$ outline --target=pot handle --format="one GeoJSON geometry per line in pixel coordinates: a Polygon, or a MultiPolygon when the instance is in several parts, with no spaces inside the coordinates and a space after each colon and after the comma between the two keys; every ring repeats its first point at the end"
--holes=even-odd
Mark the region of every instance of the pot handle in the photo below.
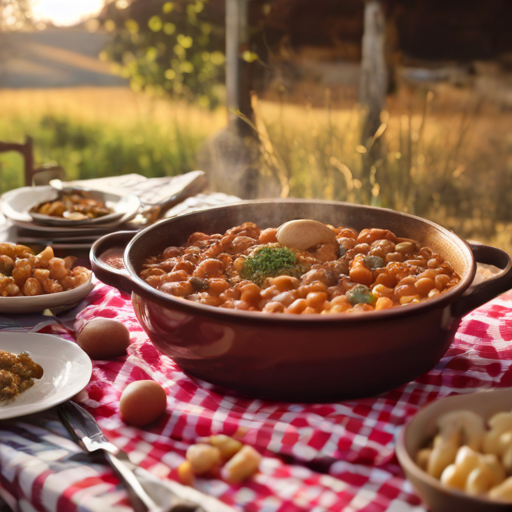
{"type": "Polygon", "coordinates": [[[96,277],[103,282],[127,293],[131,294],[134,288],[134,284],[128,271],[124,265],[124,252],[127,245],[135,235],[137,231],[119,231],[104,236],[99,239],[92,245],[90,253],[91,267],[96,277]],[[109,260],[108,251],[112,252],[109,260]]]}
{"type": "Polygon", "coordinates": [[[480,283],[470,287],[462,296],[451,304],[452,317],[461,317],[489,301],[512,287],[512,261],[507,253],[497,248],[474,242],[467,242],[474,255],[476,262],[494,265],[502,270],[494,276],[480,283]]]}

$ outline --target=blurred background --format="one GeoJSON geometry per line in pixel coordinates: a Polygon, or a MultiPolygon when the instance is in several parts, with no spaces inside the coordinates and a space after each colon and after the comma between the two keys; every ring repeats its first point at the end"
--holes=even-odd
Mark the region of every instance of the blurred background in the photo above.
{"type": "MultiPolygon", "coordinates": [[[[70,179],[137,173],[150,177],[182,174],[198,168],[207,171],[211,189],[244,197],[298,197],[333,199],[386,207],[432,219],[465,237],[493,244],[512,253],[512,87],[512,2],[508,0],[203,0],[0,0],[0,142],[22,142],[27,135],[33,138],[36,166],[56,160],[70,179]]],[[[0,154],[0,193],[23,185],[23,162],[15,152],[0,154]]]]}

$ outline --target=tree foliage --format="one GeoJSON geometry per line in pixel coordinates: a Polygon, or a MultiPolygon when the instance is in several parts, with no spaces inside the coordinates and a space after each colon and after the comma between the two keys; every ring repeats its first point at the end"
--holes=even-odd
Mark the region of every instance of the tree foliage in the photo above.
{"type": "Polygon", "coordinates": [[[12,31],[29,28],[33,27],[31,4],[30,0],[0,0],[0,32],[12,31]]]}
{"type": "Polygon", "coordinates": [[[127,5],[126,0],[108,4],[99,20],[105,30],[112,33],[112,38],[102,57],[116,62],[122,75],[130,79],[132,87],[136,90],[143,90],[160,95],[166,94],[191,101],[196,101],[202,106],[215,107],[219,102],[218,84],[224,80],[224,27],[220,24],[216,24],[205,14],[206,0],[137,0],[127,5]]]}

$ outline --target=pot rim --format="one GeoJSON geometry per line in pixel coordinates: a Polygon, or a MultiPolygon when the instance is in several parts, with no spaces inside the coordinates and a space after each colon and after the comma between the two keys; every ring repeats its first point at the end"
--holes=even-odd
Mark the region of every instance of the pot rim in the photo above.
{"type": "Polygon", "coordinates": [[[172,308],[180,311],[232,321],[267,323],[297,323],[304,327],[311,325],[339,323],[339,324],[389,320],[399,317],[422,314],[434,309],[444,308],[453,302],[467,290],[475,277],[476,269],[476,262],[473,254],[467,242],[450,230],[432,221],[416,216],[389,209],[343,202],[305,199],[263,199],[238,202],[207,209],[213,215],[218,211],[246,204],[297,203],[335,205],[378,212],[383,210],[399,217],[413,219],[428,224],[438,231],[442,232],[466,257],[470,263],[470,270],[465,276],[461,276],[461,281],[450,290],[424,302],[382,310],[343,315],[296,315],[288,313],[277,314],[251,311],[236,310],[201,304],[164,293],[151,286],[138,276],[130,260],[130,251],[145,234],[163,224],[175,222],[183,218],[205,212],[198,210],[175,217],[164,219],[139,231],[127,245],[124,252],[124,264],[132,279],[145,293],[132,292],[152,302],[150,297],[155,297],[159,304],[167,304],[172,308]]]}

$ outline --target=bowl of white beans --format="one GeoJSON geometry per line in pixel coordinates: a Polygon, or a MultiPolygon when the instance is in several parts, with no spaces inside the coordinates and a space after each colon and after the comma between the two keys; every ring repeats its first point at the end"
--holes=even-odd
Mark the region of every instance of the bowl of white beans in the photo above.
{"type": "Polygon", "coordinates": [[[423,407],[401,431],[397,442],[396,453],[403,470],[417,493],[433,512],[488,512],[512,510],[512,389],[508,388],[454,396],[441,399],[423,407]]]}

